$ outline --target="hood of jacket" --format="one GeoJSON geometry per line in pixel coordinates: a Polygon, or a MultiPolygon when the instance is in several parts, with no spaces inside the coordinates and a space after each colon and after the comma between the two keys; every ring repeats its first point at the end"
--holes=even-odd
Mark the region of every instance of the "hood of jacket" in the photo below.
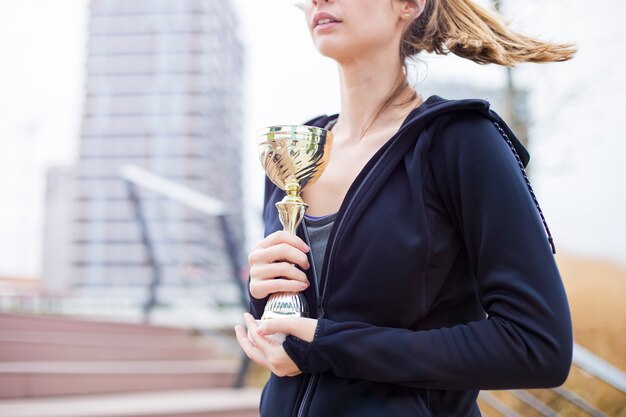
{"type": "MultiPolygon", "coordinates": [[[[471,110],[476,111],[496,122],[502,127],[508,136],[516,150],[524,167],[526,167],[530,159],[530,155],[527,149],[516,136],[510,128],[498,114],[490,108],[490,103],[488,100],[472,98],[468,99],[447,99],[437,95],[431,95],[420,105],[411,111],[401,126],[400,131],[419,125],[423,125],[435,117],[455,111],[462,111],[471,110]]],[[[337,118],[340,114],[337,113],[329,115],[325,114],[312,118],[304,123],[306,125],[321,127],[325,126],[329,121],[337,118]]]]}

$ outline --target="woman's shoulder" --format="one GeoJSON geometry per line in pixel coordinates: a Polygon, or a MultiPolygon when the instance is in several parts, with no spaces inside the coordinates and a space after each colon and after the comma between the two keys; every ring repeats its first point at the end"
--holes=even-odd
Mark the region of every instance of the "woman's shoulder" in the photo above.
{"type": "Polygon", "coordinates": [[[432,143],[431,151],[448,153],[452,152],[469,155],[487,147],[499,146],[512,147],[518,155],[524,167],[529,163],[530,155],[526,147],[507,123],[496,111],[491,108],[487,101],[487,107],[482,107],[475,108],[471,107],[465,108],[461,106],[453,111],[443,113],[432,119],[427,127],[432,143]]]}
{"type": "Polygon", "coordinates": [[[327,114],[321,114],[309,119],[302,123],[303,125],[316,126],[319,121],[324,119],[328,117],[327,114]]]}

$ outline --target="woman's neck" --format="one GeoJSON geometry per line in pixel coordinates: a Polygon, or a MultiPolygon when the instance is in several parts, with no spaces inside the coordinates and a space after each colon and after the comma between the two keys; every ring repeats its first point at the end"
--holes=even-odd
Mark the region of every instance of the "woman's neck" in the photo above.
{"type": "MultiPolygon", "coordinates": [[[[341,106],[339,119],[333,130],[348,140],[358,142],[361,138],[361,133],[378,111],[383,102],[391,91],[404,76],[397,54],[386,51],[345,62],[339,62],[339,71],[341,91],[341,106]]],[[[374,122],[378,126],[385,126],[398,120],[403,119],[409,106],[411,110],[418,102],[414,101],[400,108],[392,105],[374,122]]],[[[407,98],[406,92],[398,99],[402,100],[407,98]]]]}

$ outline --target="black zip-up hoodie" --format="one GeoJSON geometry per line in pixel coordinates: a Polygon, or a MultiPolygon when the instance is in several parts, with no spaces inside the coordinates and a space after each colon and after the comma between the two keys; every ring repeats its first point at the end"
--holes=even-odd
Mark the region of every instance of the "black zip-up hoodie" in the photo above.
{"type": "MultiPolygon", "coordinates": [[[[528,164],[529,154],[502,119],[481,99],[447,100],[435,95],[430,97],[407,116],[398,132],[372,156],[349,188],[331,230],[321,271],[305,270],[311,285],[303,292],[318,323],[312,343],[289,335],[282,346],[303,373],[292,378],[271,375],[262,392],[260,408],[262,417],[472,417],[481,415],[475,401],[480,389],[550,388],[564,383],[571,364],[573,343],[570,310],[554,256],[555,250],[547,225],[523,168],[528,164]]],[[[265,236],[282,228],[275,205],[285,193],[266,178],[264,210],[265,236]]],[[[267,299],[251,299],[250,313],[260,319],[267,299]]],[[[305,124],[323,127],[338,114],[312,119],[305,124]]],[[[302,224],[296,234],[307,241],[302,224]]]]}

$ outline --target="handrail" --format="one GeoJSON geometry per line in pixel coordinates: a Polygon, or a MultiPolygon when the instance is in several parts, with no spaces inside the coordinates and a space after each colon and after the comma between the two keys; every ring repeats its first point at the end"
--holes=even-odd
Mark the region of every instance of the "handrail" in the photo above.
{"type": "Polygon", "coordinates": [[[588,414],[593,417],[608,417],[606,414],[575,393],[562,386],[560,387],[551,388],[551,390],[564,399],[574,405],[581,409],[588,414]]]}
{"type": "Polygon", "coordinates": [[[539,414],[545,417],[561,417],[562,415],[544,403],[538,398],[528,392],[524,390],[510,390],[509,392],[515,397],[533,409],[539,414]]]}
{"type": "Polygon", "coordinates": [[[496,396],[486,391],[479,391],[479,398],[483,400],[486,404],[505,417],[522,417],[521,415],[504,403],[496,396]]]}
{"type": "MultiPolygon", "coordinates": [[[[241,305],[244,310],[248,309],[247,289],[239,276],[240,260],[238,244],[234,241],[232,231],[227,216],[235,211],[228,209],[226,204],[221,201],[133,165],[124,165],[120,171],[121,178],[127,183],[129,198],[135,209],[135,217],[142,231],[142,240],[149,256],[150,264],[153,270],[152,278],[149,285],[148,298],[144,307],[144,321],[147,321],[156,301],[157,288],[160,284],[160,267],[155,255],[152,241],[137,190],[137,186],[210,216],[216,217],[225,243],[233,279],[239,291],[241,305]]],[[[247,371],[250,359],[242,353],[241,366],[233,387],[242,388],[244,381],[244,376],[247,371]]]]}
{"type": "Polygon", "coordinates": [[[602,380],[623,393],[626,393],[626,374],[618,368],[579,345],[579,344],[574,343],[573,360],[574,364],[595,377],[602,380]]]}
{"type": "Polygon", "coordinates": [[[122,178],[143,188],[164,196],[172,200],[211,216],[219,216],[227,214],[224,204],[220,201],[211,197],[170,180],[159,176],[139,167],[132,165],[124,165],[120,171],[122,178]]]}

